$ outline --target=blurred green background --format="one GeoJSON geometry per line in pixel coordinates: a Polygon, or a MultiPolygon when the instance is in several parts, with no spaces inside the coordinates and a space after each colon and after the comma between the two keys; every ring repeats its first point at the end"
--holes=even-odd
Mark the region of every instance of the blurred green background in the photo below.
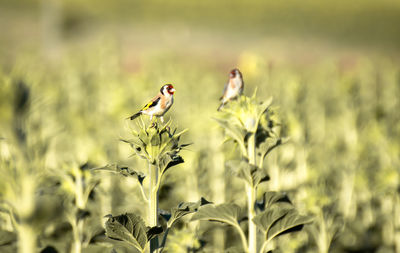
{"type": "MultiPolygon", "coordinates": [[[[231,69],[237,67],[243,72],[246,95],[251,95],[256,88],[260,101],[273,96],[285,135],[290,137],[290,142],[276,150],[266,163],[272,179],[262,187],[287,192],[301,213],[314,215],[314,223],[303,232],[281,237],[276,243],[275,252],[400,252],[400,201],[399,197],[400,145],[400,2],[393,0],[319,1],[315,0],[297,1],[236,1],[182,1],[128,1],[26,0],[10,1],[0,0],[0,156],[1,160],[0,199],[1,252],[16,251],[15,231],[7,211],[7,203],[12,203],[13,211],[33,226],[40,241],[39,250],[51,245],[61,252],[69,252],[72,235],[67,219],[70,208],[67,204],[71,190],[66,182],[55,180],[53,175],[67,175],[86,163],[93,167],[115,163],[146,172],[146,163],[131,156],[131,149],[118,139],[128,138],[134,123],[124,120],[155,95],[164,83],[173,83],[176,89],[174,105],[167,115],[179,129],[189,128],[183,140],[194,144],[182,153],[185,163],[167,174],[166,183],[161,191],[160,208],[168,209],[183,201],[196,201],[202,196],[216,203],[229,202],[245,204],[242,185],[224,166],[224,158],[232,154],[229,145],[223,145],[224,136],[212,118],[219,104],[218,100],[231,69]],[[46,216],[47,212],[61,214],[56,217],[46,216]]],[[[103,174],[87,208],[93,210],[86,237],[101,233],[104,214],[116,215],[130,211],[144,212],[137,183],[111,174],[103,174]]],[[[228,228],[182,223],[171,235],[168,252],[187,252],[188,247],[198,247],[203,240],[208,242],[201,248],[201,252],[221,252],[235,244],[236,237],[228,228]]],[[[88,245],[83,252],[111,252],[110,245],[88,245]]]]}

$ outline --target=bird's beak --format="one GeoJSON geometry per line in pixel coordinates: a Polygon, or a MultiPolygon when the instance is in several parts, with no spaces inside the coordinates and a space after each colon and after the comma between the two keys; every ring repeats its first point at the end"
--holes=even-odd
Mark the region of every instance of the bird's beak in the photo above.
{"type": "Polygon", "coordinates": [[[175,89],[173,88],[169,91],[171,92],[175,92],[175,89]]]}

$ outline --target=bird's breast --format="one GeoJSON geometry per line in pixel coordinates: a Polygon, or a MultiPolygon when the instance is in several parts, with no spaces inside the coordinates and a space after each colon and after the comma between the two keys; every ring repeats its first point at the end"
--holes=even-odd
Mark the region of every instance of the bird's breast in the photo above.
{"type": "Polygon", "coordinates": [[[165,106],[167,108],[171,107],[174,101],[173,98],[173,97],[172,95],[170,99],[167,99],[165,106]]]}

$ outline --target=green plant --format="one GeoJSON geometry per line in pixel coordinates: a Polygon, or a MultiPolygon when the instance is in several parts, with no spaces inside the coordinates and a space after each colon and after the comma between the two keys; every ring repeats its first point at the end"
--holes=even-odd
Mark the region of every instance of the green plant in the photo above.
{"type": "Polygon", "coordinates": [[[14,83],[14,89],[12,95],[12,121],[5,132],[3,127],[6,138],[0,138],[0,210],[1,217],[10,225],[6,230],[2,225],[0,232],[2,239],[1,245],[11,245],[11,250],[26,253],[36,252],[38,248],[38,239],[44,229],[57,218],[57,214],[62,214],[60,202],[53,196],[45,191],[43,187],[50,178],[45,169],[45,159],[49,146],[49,137],[44,134],[42,121],[40,122],[38,115],[32,108],[31,87],[24,81],[20,80],[14,83]]]}
{"type": "MultiPolygon", "coordinates": [[[[191,129],[181,137],[195,143],[189,152],[180,152],[186,161],[164,174],[159,193],[159,204],[162,209],[178,208],[179,200],[197,202],[202,195],[218,204],[235,203],[239,208],[237,219],[247,244],[248,229],[245,182],[230,172],[240,171],[242,154],[231,140],[221,146],[222,129],[213,126],[212,114],[218,105],[217,98],[220,94],[220,86],[225,78],[220,66],[226,66],[227,57],[212,57],[212,64],[203,56],[215,53],[216,48],[226,48],[226,54],[245,74],[247,88],[251,90],[255,83],[263,83],[257,94],[258,100],[272,96],[281,109],[282,126],[274,125],[277,136],[290,136],[290,142],[268,154],[262,168],[266,171],[257,176],[269,175],[271,180],[258,185],[256,217],[261,211],[263,191],[287,192],[299,213],[313,215],[313,224],[304,227],[309,233],[295,233],[272,238],[266,247],[275,253],[316,252],[400,252],[400,173],[400,113],[399,61],[390,56],[367,50],[362,54],[332,47],[318,55],[298,54],[304,47],[295,47],[296,55],[285,50],[283,45],[240,51],[226,29],[216,45],[213,34],[206,29],[196,36],[185,37],[189,42],[209,41],[200,47],[188,48],[188,54],[150,42],[161,35],[158,30],[146,29],[141,53],[133,55],[132,47],[121,46],[119,39],[107,38],[95,31],[89,36],[75,36],[67,30],[69,39],[63,40],[61,61],[48,62],[35,52],[35,45],[26,40],[30,49],[17,46],[13,29],[5,29],[3,35],[10,46],[2,53],[0,69],[0,252],[5,253],[41,251],[52,247],[61,253],[70,252],[74,244],[73,229],[67,217],[78,213],[84,225],[80,233],[82,252],[137,252],[125,247],[125,243],[104,237],[104,215],[112,213],[115,217],[127,212],[142,216],[145,224],[149,226],[146,215],[148,207],[142,199],[137,177],[105,172],[88,173],[82,165],[88,162],[92,168],[111,163],[128,166],[126,173],[136,170],[143,181],[143,191],[147,196],[149,179],[146,160],[130,158],[131,147],[116,140],[119,133],[126,133],[125,124],[119,123],[158,88],[148,84],[171,79],[177,84],[176,107],[170,112],[175,123],[191,129]],[[84,185],[100,178],[100,183],[92,190],[83,212],[79,212],[75,200],[75,178],[80,172],[84,185]],[[223,166],[224,155],[228,164],[223,166]],[[92,35],[101,39],[91,40],[92,35]]],[[[235,248],[243,252],[239,232],[232,226],[217,226],[215,222],[186,222],[188,215],[174,223],[169,231],[164,252],[227,252],[235,248]]],[[[27,15],[31,11],[12,13],[19,25],[37,26],[27,15]]],[[[166,220],[172,213],[160,211],[159,223],[164,229],[158,236],[161,246],[167,226],[166,220]]],[[[271,107],[259,122],[265,122],[268,117],[274,122],[277,115],[271,107]]],[[[257,248],[262,248],[264,233],[257,228],[257,248]]],[[[238,36],[238,43],[255,43],[247,36],[238,36]]],[[[73,8],[67,10],[68,18],[80,17],[73,8]]],[[[280,201],[277,206],[291,205],[280,201]]],[[[261,159],[256,152],[257,165],[261,159]]],[[[272,145],[276,139],[268,138],[272,145]]],[[[310,47],[321,46],[317,42],[310,47]]]]}
{"type": "Polygon", "coordinates": [[[158,205],[159,201],[159,192],[163,176],[169,169],[184,162],[183,158],[179,154],[182,149],[189,144],[180,144],[180,137],[187,130],[184,130],[178,133],[170,128],[171,121],[161,126],[155,122],[147,127],[142,120],[139,124],[139,131],[133,130],[131,139],[123,140],[131,146],[137,156],[147,161],[148,165],[148,180],[147,195],[144,181],[146,177],[143,173],[127,167],[122,167],[115,165],[107,166],[99,169],[111,171],[122,174],[124,176],[131,176],[136,178],[140,185],[142,196],[148,205],[147,211],[148,217],[148,228],[140,216],[132,213],[116,216],[110,215],[106,223],[106,235],[110,238],[124,241],[142,253],[148,245],[150,252],[161,252],[165,246],[168,234],[174,223],[185,215],[195,212],[200,206],[210,203],[204,199],[202,199],[195,203],[188,202],[179,204],[178,207],[172,209],[170,213],[167,212],[162,215],[166,221],[165,231],[160,225],[159,220],[160,213],[158,205]],[[159,240],[159,234],[163,233],[162,241],[159,240]]]}
{"type": "Polygon", "coordinates": [[[64,170],[52,170],[51,172],[60,184],[60,188],[58,189],[58,193],[64,201],[65,213],[65,217],[68,223],[71,225],[72,239],[70,250],[71,253],[80,253],[84,249],[88,247],[92,238],[98,233],[99,227],[97,224],[93,224],[92,219],[96,219],[95,210],[90,209],[89,197],[101,180],[89,169],[89,165],[87,163],[80,166],[74,164],[66,166],[64,170]]]}
{"type": "Polygon", "coordinates": [[[247,204],[248,234],[247,240],[239,224],[240,207],[235,204],[208,205],[201,208],[197,213],[193,215],[192,220],[216,220],[233,226],[239,234],[242,242],[242,247],[245,252],[253,253],[257,252],[257,226],[264,234],[264,242],[259,252],[264,252],[269,242],[275,237],[283,233],[295,230],[310,222],[310,218],[301,215],[295,210],[286,196],[275,192],[265,192],[263,203],[258,205],[259,213],[257,214],[256,202],[257,190],[260,183],[267,181],[269,177],[263,167],[264,160],[272,150],[281,145],[283,142],[282,138],[276,133],[278,126],[271,112],[271,99],[258,104],[255,94],[251,97],[241,96],[235,101],[231,102],[229,107],[225,108],[218,116],[216,120],[220,126],[224,129],[228,139],[233,140],[240,151],[241,159],[228,162],[228,165],[238,177],[244,180],[246,192],[247,204]]]}
{"type": "MultiPolygon", "coordinates": [[[[35,252],[37,245],[37,223],[41,223],[35,215],[38,207],[38,200],[35,196],[35,193],[38,187],[38,176],[33,169],[24,170],[25,166],[22,165],[21,160],[18,165],[14,161],[3,158],[0,165],[0,172],[2,175],[0,183],[2,184],[1,195],[0,210],[8,215],[7,219],[12,224],[13,230],[8,232],[15,232],[18,239],[18,252],[25,253],[35,252]]],[[[14,242],[12,240],[8,243],[14,242]]]]}
{"type": "Polygon", "coordinates": [[[328,253],[332,242],[343,229],[343,221],[341,217],[334,217],[333,215],[325,213],[323,209],[316,215],[315,221],[313,225],[308,227],[308,230],[314,240],[317,247],[319,253],[328,253]]]}

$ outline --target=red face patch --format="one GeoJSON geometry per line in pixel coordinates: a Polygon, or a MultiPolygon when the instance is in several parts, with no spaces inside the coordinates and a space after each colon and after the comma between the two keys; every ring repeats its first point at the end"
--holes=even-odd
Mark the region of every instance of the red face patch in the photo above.
{"type": "Polygon", "coordinates": [[[173,95],[175,90],[173,86],[172,85],[168,85],[167,90],[169,94],[173,95]]]}
{"type": "Polygon", "coordinates": [[[230,73],[230,78],[235,78],[236,76],[236,71],[234,70],[233,69],[230,73]]]}

